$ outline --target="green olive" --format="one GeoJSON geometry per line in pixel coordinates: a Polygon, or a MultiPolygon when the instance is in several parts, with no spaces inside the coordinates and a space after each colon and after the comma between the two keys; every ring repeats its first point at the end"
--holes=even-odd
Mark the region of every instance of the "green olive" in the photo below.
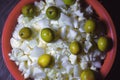
{"type": "Polygon", "coordinates": [[[48,7],[48,9],[46,10],[46,14],[49,19],[56,20],[60,17],[60,9],[54,6],[52,6],[48,7]]]}
{"type": "Polygon", "coordinates": [[[49,42],[48,43],[53,41],[54,39],[54,31],[49,28],[44,28],[45,29],[42,29],[41,33],[41,37],[45,42],[49,42]]]}
{"type": "Polygon", "coordinates": [[[44,54],[40,56],[38,60],[38,64],[43,68],[49,67],[52,63],[52,56],[49,54],[44,54]]]}
{"type": "Polygon", "coordinates": [[[95,80],[95,75],[93,71],[89,69],[87,69],[82,72],[80,78],[81,76],[81,80],[95,80]]]}
{"type": "Polygon", "coordinates": [[[22,28],[19,32],[19,36],[23,39],[27,39],[31,37],[32,35],[32,30],[30,29],[31,28],[26,27],[22,28]]]}
{"type": "Polygon", "coordinates": [[[38,8],[32,4],[28,4],[28,5],[23,6],[22,11],[22,13],[24,16],[33,18],[34,16],[38,16],[40,12],[38,8]]]}
{"type": "Polygon", "coordinates": [[[101,51],[106,51],[108,47],[108,39],[105,37],[101,37],[98,39],[97,46],[98,44],[98,49],[101,51]]]}
{"type": "Polygon", "coordinates": [[[80,44],[76,41],[74,41],[70,43],[69,48],[71,52],[71,53],[76,55],[77,54],[81,51],[80,44]]]}
{"type": "Polygon", "coordinates": [[[64,4],[69,5],[73,5],[74,4],[76,0],[63,0],[64,4]]]}
{"type": "Polygon", "coordinates": [[[85,32],[89,33],[94,32],[95,28],[95,22],[91,19],[90,19],[86,21],[84,27],[85,32]]]}

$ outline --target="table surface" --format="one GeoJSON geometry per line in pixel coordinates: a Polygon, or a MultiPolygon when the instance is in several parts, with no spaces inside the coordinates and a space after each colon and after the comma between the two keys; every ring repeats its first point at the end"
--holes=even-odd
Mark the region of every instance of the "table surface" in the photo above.
{"type": "MultiPolygon", "coordinates": [[[[120,44],[120,11],[119,13],[118,9],[120,6],[119,2],[118,1],[120,0],[99,0],[100,2],[106,9],[110,15],[115,25],[115,27],[117,34],[118,40],[118,44],[120,44]]],[[[0,41],[1,39],[2,31],[4,24],[10,12],[13,8],[19,1],[20,0],[0,0],[0,41]]],[[[115,61],[111,70],[105,80],[119,80],[120,78],[119,79],[120,75],[119,77],[120,71],[120,46],[118,45],[117,53],[115,61]]],[[[10,73],[9,73],[8,69],[7,69],[2,56],[1,45],[1,41],[0,42],[0,80],[14,80],[14,79],[10,73]]]]}

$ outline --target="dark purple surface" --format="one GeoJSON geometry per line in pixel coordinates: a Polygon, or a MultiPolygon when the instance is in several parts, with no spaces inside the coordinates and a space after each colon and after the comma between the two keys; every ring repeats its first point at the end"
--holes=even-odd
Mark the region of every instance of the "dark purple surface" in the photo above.
{"type": "MultiPolygon", "coordinates": [[[[115,25],[116,31],[117,31],[117,35],[119,39],[118,40],[118,48],[116,58],[112,68],[110,72],[106,78],[105,80],[120,80],[120,75],[119,77],[120,73],[120,45],[119,47],[120,41],[120,14],[119,9],[120,7],[119,0],[100,0],[100,1],[107,10],[111,17],[115,25]]],[[[13,8],[19,1],[20,0],[0,0],[0,40],[1,40],[2,30],[6,19],[10,12],[13,8]]],[[[7,69],[2,56],[1,46],[0,47],[0,80],[14,80],[14,79],[9,72],[8,69],[7,69]]],[[[0,41],[0,45],[1,45],[1,41],[0,41]]]]}

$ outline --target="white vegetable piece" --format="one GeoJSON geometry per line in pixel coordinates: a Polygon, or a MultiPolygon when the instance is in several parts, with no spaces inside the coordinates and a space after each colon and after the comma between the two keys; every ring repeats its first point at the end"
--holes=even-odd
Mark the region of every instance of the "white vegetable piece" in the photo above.
{"type": "Polygon", "coordinates": [[[100,61],[96,61],[91,63],[97,68],[101,68],[101,66],[102,66],[100,61]]]}
{"type": "Polygon", "coordinates": [[[25,24],[29,22],[29,18],[28,17],[24,17],[24,15],[22,13],[18,18],[18,24],[27,25],[25,24]]]}
{"type": "Polygon", "coordinates": [[[72,54],[69,56],[69,60],[71,61],[71,64],[75,64],[77,59],[77,56],[72,54]]]}
{"type": "Polygon", "coordinates": [[[7,54],[9,55],[10,59],[10,60],[15,61],[16,60],[16,56],[15,58],[12,53],[7,54]]]}
{"type": "MultiPolygon", "coordinates": [[[[77,1],[72,5],[70,6],[71,10],[72,13],[73,11],[73,13],[79,9],[79,5],[78,7],[79,3],[79,1],[75,0],[77,1]]],[[[73,16],[74,16],[74,15],[73,14],[73,16]]]]}
{"type": "Polygon", "coordinates": [[[64,25],[61,29],[61,36],[64,40],[66,36],[67,35],[66,32],[67,27],[65,26],[64,25]]]}
{"type": "Polygon", "coordinates": [[[77,32],[71,29],[70,29],[68,34],[67,37],[69,40],[70,41],[76,40],[75,39],[77,35],[77,32]]]}
{"type": "Polygon", "coordinates": [[[16,38],[11,38],[10,41],[11,47],[14,48],[19,48],[22,42],[19,40],[14,39],[16,38]]]}
{"type": "Polygon", "coordinates": [[[29,41],[29,45],[32,49],[33,48],[38,45],[38,43],[36,39],[31,40],[29,41]]]}
{"type": "Polygon", "coordinates": [[[47,45],[45,41],[44,42],[40,36],[39,38],[39,42],[38,47],[45,48],[47,45]]]}
{"type": "Polygon", "coordinates": [[[55,4],[55,0],[45,0],[45,1],[47,5],[52,4],[56,5],[55,4]]]}
{"type": "Polygon", "coordinates": [[[99,50],[95,50],[93,53],[93,57],[96,57],[101,55],[101,52],[99,50]]]}
{"type": "Polygon", "coordinates": [[[46,74],[45,73],[41,68],[37,67],[33,68],[33,70],[32,77],[33,75],[35,79],[42,79],[46,78],[46,74]]]}
{"type": "Polygon", "coordinates": [[[62,66],[65,68],[67,73],[70,73],[72,71],[73,67],[68,61],[64,61],[63,63],[62,61],[62,66]]]}
{"type": "Polygon", "coordinates": [[[20,62],[16,61],[15,63],[18,67],[20,63],[20,62]]]}
{"type": "Polygon", "coordinates": [[[75,65],[74,66],[74,73],[73,73],[75,78],[79,78],[80,76],[80,69],[78,64],[77,64],[75,65]]]}
{"type": "Polygon", "coordinates": [[[78,23],[79,24],[77,19],[74,19],[73,26],[74,24],[74,28],[78,28],[79,27],[78,23]]]}
{"type": "Polygon", "coordinates": [[[13,38],[15,38],[17,40],[21,40],[20,35],[19,37],[19,32],[23,27],[23,25],[21,24],[17,24],[15,29],[13,33],[13,38]]]}
{"type": "Polygon", "coordinates": [[[28,68],[31,68],[32,63],[33,64],[29,56],[27,57],[29,58],[26,62],[26,64],[28,68]]]}
{"type": "MultiPolygon", "coordinates": [[[[51,20],[50,22],[52,26],[53,25],[59,25],[58,21],[51,20]]],[[[57,26],[57,27],[58,27],[59,26],[57,26]]]]}
{"type": "Polygon", "coordinates": [[[76,37],[76,40],[79,42],[82,38],[80,35],[76,37]]]}
{"type": "Polygon", "coordinates": [[[96,71],[97,68],[93,65],[89,68],[96,71]]]}
{"type": "Polygon", "coordinates": [[[80,56],[82,62],[91,61],[89,59],[89,55],[83,55],[85,56],[80,56]]]}
{"type": "Polygon", "coordinates": [[[31,68],[27,69],[24,75],[24,77],[25,79],[29,77],[31,74],[31,68]]]}
{"type": "Polygon", "coordinates": [[[57,74],[56,72],[56,77],[58,77],[58,80],[61,80],[62,76],[62,75],[59,71],[57,74]]]}
{"type": "Polygon", "coordinates": [[[19,57],[22,57],[24,55],[23,51],[19,50],[21,49],[15,48],[13,50],[12,48],[12,53],[9,53],[10,59],[14,61],[18,61],[19,57]]]}
{"type": "Polygon", "coordinates": [[[55,69],[53,69],[47,73],[47,76],[50,78],[54,79],[56,75],[56,73],[55,69]]]}
{"type": "Polygon", "coordinates": [[[90,41],[91,39],[90,34],[87,33],[86,36],[85,46],[84,50],[87,54],[89,50],[92,46],[92,43],[90,41]]]}
{"type": "Polygon", "coordinates": [[[64,0],[55,0],[56,6],[61,7],[65,6],[64,2],[62,1],[64,0]]]}
{"type": "Polygon", "coordinates": [[[18,69],[24,73],[25,73],[27,69],[24,62],[22,62],[19,64],[19,68],[18,69]]]}
{"type": "Polygon", "coordinates": [[[24,55],[20,57],[17,59],[21,62],[27,61],[29,59],[27,55],[24,55]]]}
{"type": "Polygon", "coordinates": [[[30,27],[31,25],[34,29],[39,31],[41,28],[40,24],[41,25],[43,25],[43,26],[47,25],[48,27],[48,21],[49,20],[45,19],[45,15],[41,12],[40,16],[39,14],[38,17],[36,17],[30,21],[30,27]],[[44,24],[41,23],[43,19],[45,21],[47,22],[44,24]]]}
{"type": "Polygon", "coordinates": [[[31,49],[30,48],[28,44],[30,42],[27,41],[25,41],[21,44],[20,49],[24,51],[24,54],[29,54],[31,49]]]}
{"type": "Polygon", "coordinates": [[[38,31],[42,29],[41,28],[38,24],[37,22],[33,24],[32,23],[33,28],[37,31],[38,29],[38,31]]]}
{"type": "Polygon", "coordinates": [[[45,28],[49,28],[50,25],[48,24],[50,23],[48,19],[43,19],[41,20],[37,23],[40,27],[41,29],[45,28]]]}
{"type": "Polygon", "coordinates": [[[85,42],[84,50],[87,54],[89,50],[92,46],[92,43],[89,41],[85,41],[85,42]]]}
{"type": "Polygon", "coordinates": [[[43,52],[45,52],[43,48],[38,47],[34,47],[34,48],[31,52],[30,56],[34,57],[38,57],[43,54],[45,53],[43,52]]]}
{"type": "Polygon", "coordinates": [[[63,49],[61,48],[63,48],[63,41],[60,39],[55,42],[53,43],[48,43],[47,46],[48,46],[50,50],[55,50],[55,51],[59,48],[63,49]]]}
{"type": "Polygon", "coordinates": [[[73,27],[73,25],[70,17],[69,17],[63,13],[61,13],[61,15],[59,19],[59,25],[62,26],[68,26],[73,27]]]}
{"type": "Polygon", "coordinates": [[[94,52],[93,54],[91,53],[87,56],[89,56],[89,61],[93,61],[94,58],[93,57],[94,52]]]}
{"type": "Polygon", "coordinates": [[[80,26],[79,30],[81,33],[85,32],[84,27],[84,22],[82,21],[80,22],[80,26]]]}
{"type": "Polygon", "coordinates": [[[28,65],[30,66],[34,64],[38,61],[38,59],[39,55],[38,57],[34,57],[30,55],[29,56],[30,61],[27,62],[29,62],[28,65]]]}
{"type": "Polygon", "coordinates": [[[87,60],[86,62],[81,62],[80,65],[82,70],[87,69],[88,65],[88,64],[87,60]]]}
{"type": "Polygon", "coordinates": [[[68,57],[66,56],[61,56],[60,59],[61,57],[61,62],[65,62],[68,61],[68,57]]]}
{"type": "Polygon", "coordinates": [[[74,12],[77,16],[82,17],[83,17],[83,13],[81,12],[79,11],[81,10],[78,10],[74,12]]]}
{"type": "Polygon", "coordinates": [[[87,33],[86,36],[86,40],[89,41],[91,40],[91,37],[89,33],[87,33]]]}
{"type": "Polygon", "coordinates": [[[44,1],[40,0],[40,2],[35,1],[34,3],[36,7],[37,6],[40,10],[44,9],[45,5],[44,1]]]}

